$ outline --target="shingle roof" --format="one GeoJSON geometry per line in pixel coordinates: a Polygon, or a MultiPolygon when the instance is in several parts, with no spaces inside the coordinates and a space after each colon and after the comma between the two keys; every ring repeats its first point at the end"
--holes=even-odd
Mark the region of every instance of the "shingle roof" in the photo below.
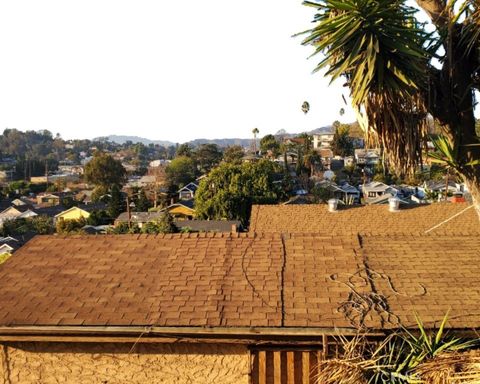
{"type": "Polygon", "coordinates": [[[452,308],[450,325],[457,328],[480,327],[478,304],[480,297],[480,239],[478,235],[446,236],[428,235],[342,236],[289,234],[217,234],[71,236],[67,238],[56,236],[37,236],[0,267],[0,326],[31,325],[85,325],[235,327],[318,327],[323,328],[365,326],[378,329],[414,324],[414,309],[427,325],[441,321],[448,309],[452,308]]]}
{"type": "MultiPolygon", "coordinates": [[[[388,207],[382,205],[360,206],[351,206],[333,213],[329,212],[325,204],[300,205],[253,205],[250,220],[250,232],[265,233],[321,233],[325,234],[366,233],[375,234],[422,233],[466,209],[470,205],[462,203],[437,203],[429,205],[416,205],[404,208],[395,213],[389,212],[388,207]]],[[[475,209],[471,208],[435,229],[430,233],[476,233],[480,235],[479,219],[475,209]]]]}

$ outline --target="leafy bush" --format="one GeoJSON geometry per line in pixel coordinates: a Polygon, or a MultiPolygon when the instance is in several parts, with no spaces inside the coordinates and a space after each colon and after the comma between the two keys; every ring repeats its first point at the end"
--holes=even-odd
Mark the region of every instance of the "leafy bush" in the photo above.
{"type": "Polygon", "coordinates": [[[82,228],[87,224],[86,219],[82,218],[76,219],[72,219],[66,220],[62,218],[59,219],[56,224],[56,230],[58,234],[71,234],[80,233],[82,232],[82,228]]]}

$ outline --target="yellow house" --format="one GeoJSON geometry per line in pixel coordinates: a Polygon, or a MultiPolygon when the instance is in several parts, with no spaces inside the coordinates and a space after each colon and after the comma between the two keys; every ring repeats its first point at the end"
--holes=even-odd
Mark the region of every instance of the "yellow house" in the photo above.
{"type": "Polygon", "coordinates": [[[171,215],[178,220],[189,220],[195,218],[195,210],[193,207],[193,201],[181,201],[171,205],[163,209],[161,212],[167,212],[171,215]]]}
{"type": "Polygon", "coordinates": [[[56,222],[58,219],[71,220],[83,218],[87,219],[90,215],[90,213],[80,208],[74,206],[74,207],[71,208],[61,212],[54,217],[56,222]]]}

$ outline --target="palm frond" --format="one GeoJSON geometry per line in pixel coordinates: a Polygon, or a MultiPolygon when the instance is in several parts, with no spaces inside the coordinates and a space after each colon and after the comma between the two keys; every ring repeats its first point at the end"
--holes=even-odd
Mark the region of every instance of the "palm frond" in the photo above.
{"type": "Polygon", "coordinates": [[[314,17],[315,27],[305,32],[307,35],[301,43],[315,47],[313,55],[322,54],[323,58],[317,65],[314,71],[326,70],[325,74],[333,81],[341,77],[346,78],[354,109],[363,112],[368,123],[367,131],[375,133],[371,136],[386,149],[387,161],[400,173],[404,173],[413,168],[421,158],[421,142],[426,133],[426,108],[420,101],[419,92],[427,87],[426,72],[428,60],[432,57],[432,50],[426,47],[433,39],[415,19],[416,10],[399,0],[321,0],[305,2],[303,4],[317,8],[318,13],[314,17]]]}

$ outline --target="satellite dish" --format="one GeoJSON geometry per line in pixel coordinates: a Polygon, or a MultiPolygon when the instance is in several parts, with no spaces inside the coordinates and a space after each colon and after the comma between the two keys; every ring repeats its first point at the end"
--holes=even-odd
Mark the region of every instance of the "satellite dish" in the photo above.
{"type": "Polygon", "coordinates": [[[310,108],[310,104],[306,101],[304,103],[303,101],[302,108],[301,106],[303,112],[305,113],[303,114],[307,114],[309,112],[310,108]]]}

